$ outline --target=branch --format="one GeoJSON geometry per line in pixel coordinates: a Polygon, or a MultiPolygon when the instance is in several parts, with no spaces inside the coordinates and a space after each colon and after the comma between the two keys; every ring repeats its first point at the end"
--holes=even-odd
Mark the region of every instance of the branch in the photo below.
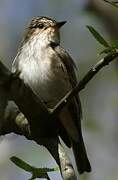
{"type": "Polygon", "coordinates": [[[63,97],[57,104],[52,111],[52,115],[53,114],[59,113],[62,108],[75,96],[82,90],[83,90],[88,83],[97,73],[99,71],[105,66],[107,65],[118,57],[118,52],[117,52],[110,54],[106,56],[93,66],[87,73],[83,78],[77,85],[75,88],[74,88],[63,97]]]}

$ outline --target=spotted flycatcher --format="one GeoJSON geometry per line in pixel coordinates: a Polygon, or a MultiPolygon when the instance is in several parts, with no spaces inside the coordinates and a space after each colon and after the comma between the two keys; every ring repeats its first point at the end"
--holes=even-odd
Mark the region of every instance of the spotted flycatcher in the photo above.
{"type": "MultiPolygon", "coordinates": [[[[64,25],[65,21],[61,22],[57,22],[51,18],[45,17],[37,17],[32,20],[28,28],[24,38],[21,46],[13,63],[12,70],[13,73],[19,73],[19,78],[21,78],[32,90],[46,105],[50,109],[54,107],[64,96],[68,92],[77,84],[77,81],[75,73],[75,65],[72,59],[69,55],[64,49],[64,48],[60,46],[60,27],[64,25]]],[[[60,136],[68,147],[72,147],[74,154],[77,166],[79,173],[90,172],[91,168],[86,152],[82,136],[81,125],[81,105],[80,100],[77,94],[62,110],[58,115],[58,121],[56,126],[55,124],[55,130],[58,136],[60,136]]]]}

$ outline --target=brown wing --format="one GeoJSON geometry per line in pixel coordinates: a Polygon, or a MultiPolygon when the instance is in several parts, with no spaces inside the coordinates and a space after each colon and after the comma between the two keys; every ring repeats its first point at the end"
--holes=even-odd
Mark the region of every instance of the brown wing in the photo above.
{"type": "MultiPolygon", "coordinates": [[[[77,85],[77,80],[75,72],[76,66],[74,62],[67,52],[60,46],[56,46],[55,49],[56,52],[62,61],[65,66],[68,73],[69,79],[72,86],[73,87],[75,87],[76,83],[77,85]]],[[[76,126],[78,129],[79,131],[80,129],[80,122],[79,122],[82,116],[82,111],[81,104],[78,93],[77,96],[74,98],[69,106],[69,109],[73,116],[73,118],[75,122],[76,126]]]]}
{"type": "MultiPolygon", "coordinates": [[[[70,139],[71,145],[73,149],[74,154],[76,163],[77,164],[77,168],[80,174],[84,172],[85,171],[90,172],[91,170],[91,166],[88,159],[82,135],[81,126],[81,115],[82,117],[81,103],[78,95],[76,95],[75,98],[72,99],[70,105],[69,103],[68,107],[64,107],[63,111],[61,113],[62,117],[62,121],[61,121],[64,128],[63,129],[65,128],[67,132],[66,132],[69,137],[67,136],[65,137],[64,135],[66,134],[61,134],[62,139],[70,139]]],[[[60,46],[56,46],[55,49],[56,52],[65,66],[68,73],[68,75],[70,82],[73,88],[77,83],[77,81],[75,73],[75,65],[73,61],[66,51],[61,47],[60,46]]]]}

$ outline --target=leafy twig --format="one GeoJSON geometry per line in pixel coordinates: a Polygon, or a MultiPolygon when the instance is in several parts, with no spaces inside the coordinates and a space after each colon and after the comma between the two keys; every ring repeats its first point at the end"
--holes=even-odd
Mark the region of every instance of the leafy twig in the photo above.
{"type": "Polygon", "coordinates": [[[84,77],[77,85],[75,88],[65,95],[65,97],[61,99],[61,100],[55,107],[52,112],[52,113],[56,113],[55,114],[59,112],[73,97],[83,89],[85,88],[85,87],[88,83],[97,73],[99,71],[105,66],[109,64],[111,61],[115,60],[118,56],[118,52],[114,52],[116,53],[109,54],[102,59],[91,68],[84,77]]]}
{"type": "Polygon", "coordinates": [[[37,168],[33,166],[29,165],[29,164],[22,160],[17,157],[14,156],[10,158],[12,162],[20,168],[25,170],[26,171],[31,173],[32,174],[32,178],[31,176],[30,180],[38,178],[45,178],[49,180],[50,180],[49,175],[48,177],[48,172],[56,171],[59,169],[57,168],[37,168]]]}

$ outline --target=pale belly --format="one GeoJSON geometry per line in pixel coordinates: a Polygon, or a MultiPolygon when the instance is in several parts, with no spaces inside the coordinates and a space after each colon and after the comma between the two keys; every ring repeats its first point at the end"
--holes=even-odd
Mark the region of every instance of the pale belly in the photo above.
{"type": "Polygon", "coordinates": [[[24,80],[24,82],[28,84],[34,92],[42,101],[46,103],[49,108],[53,108],[53,106],[57,104],[62,97],[71,89],[70,83],[65,79],[64,80],[63,72],[56,71],[52,71],[51,66],[50,64],[46,62],[40,63],[40,65],[35,62],[30,62],[29,66],[28,64],[26,65],[28,68],[24,67],[26,66],[22,67],[20,78],[24,80]],[[61,76],[60,74],[61,72],[61,76]]]}

